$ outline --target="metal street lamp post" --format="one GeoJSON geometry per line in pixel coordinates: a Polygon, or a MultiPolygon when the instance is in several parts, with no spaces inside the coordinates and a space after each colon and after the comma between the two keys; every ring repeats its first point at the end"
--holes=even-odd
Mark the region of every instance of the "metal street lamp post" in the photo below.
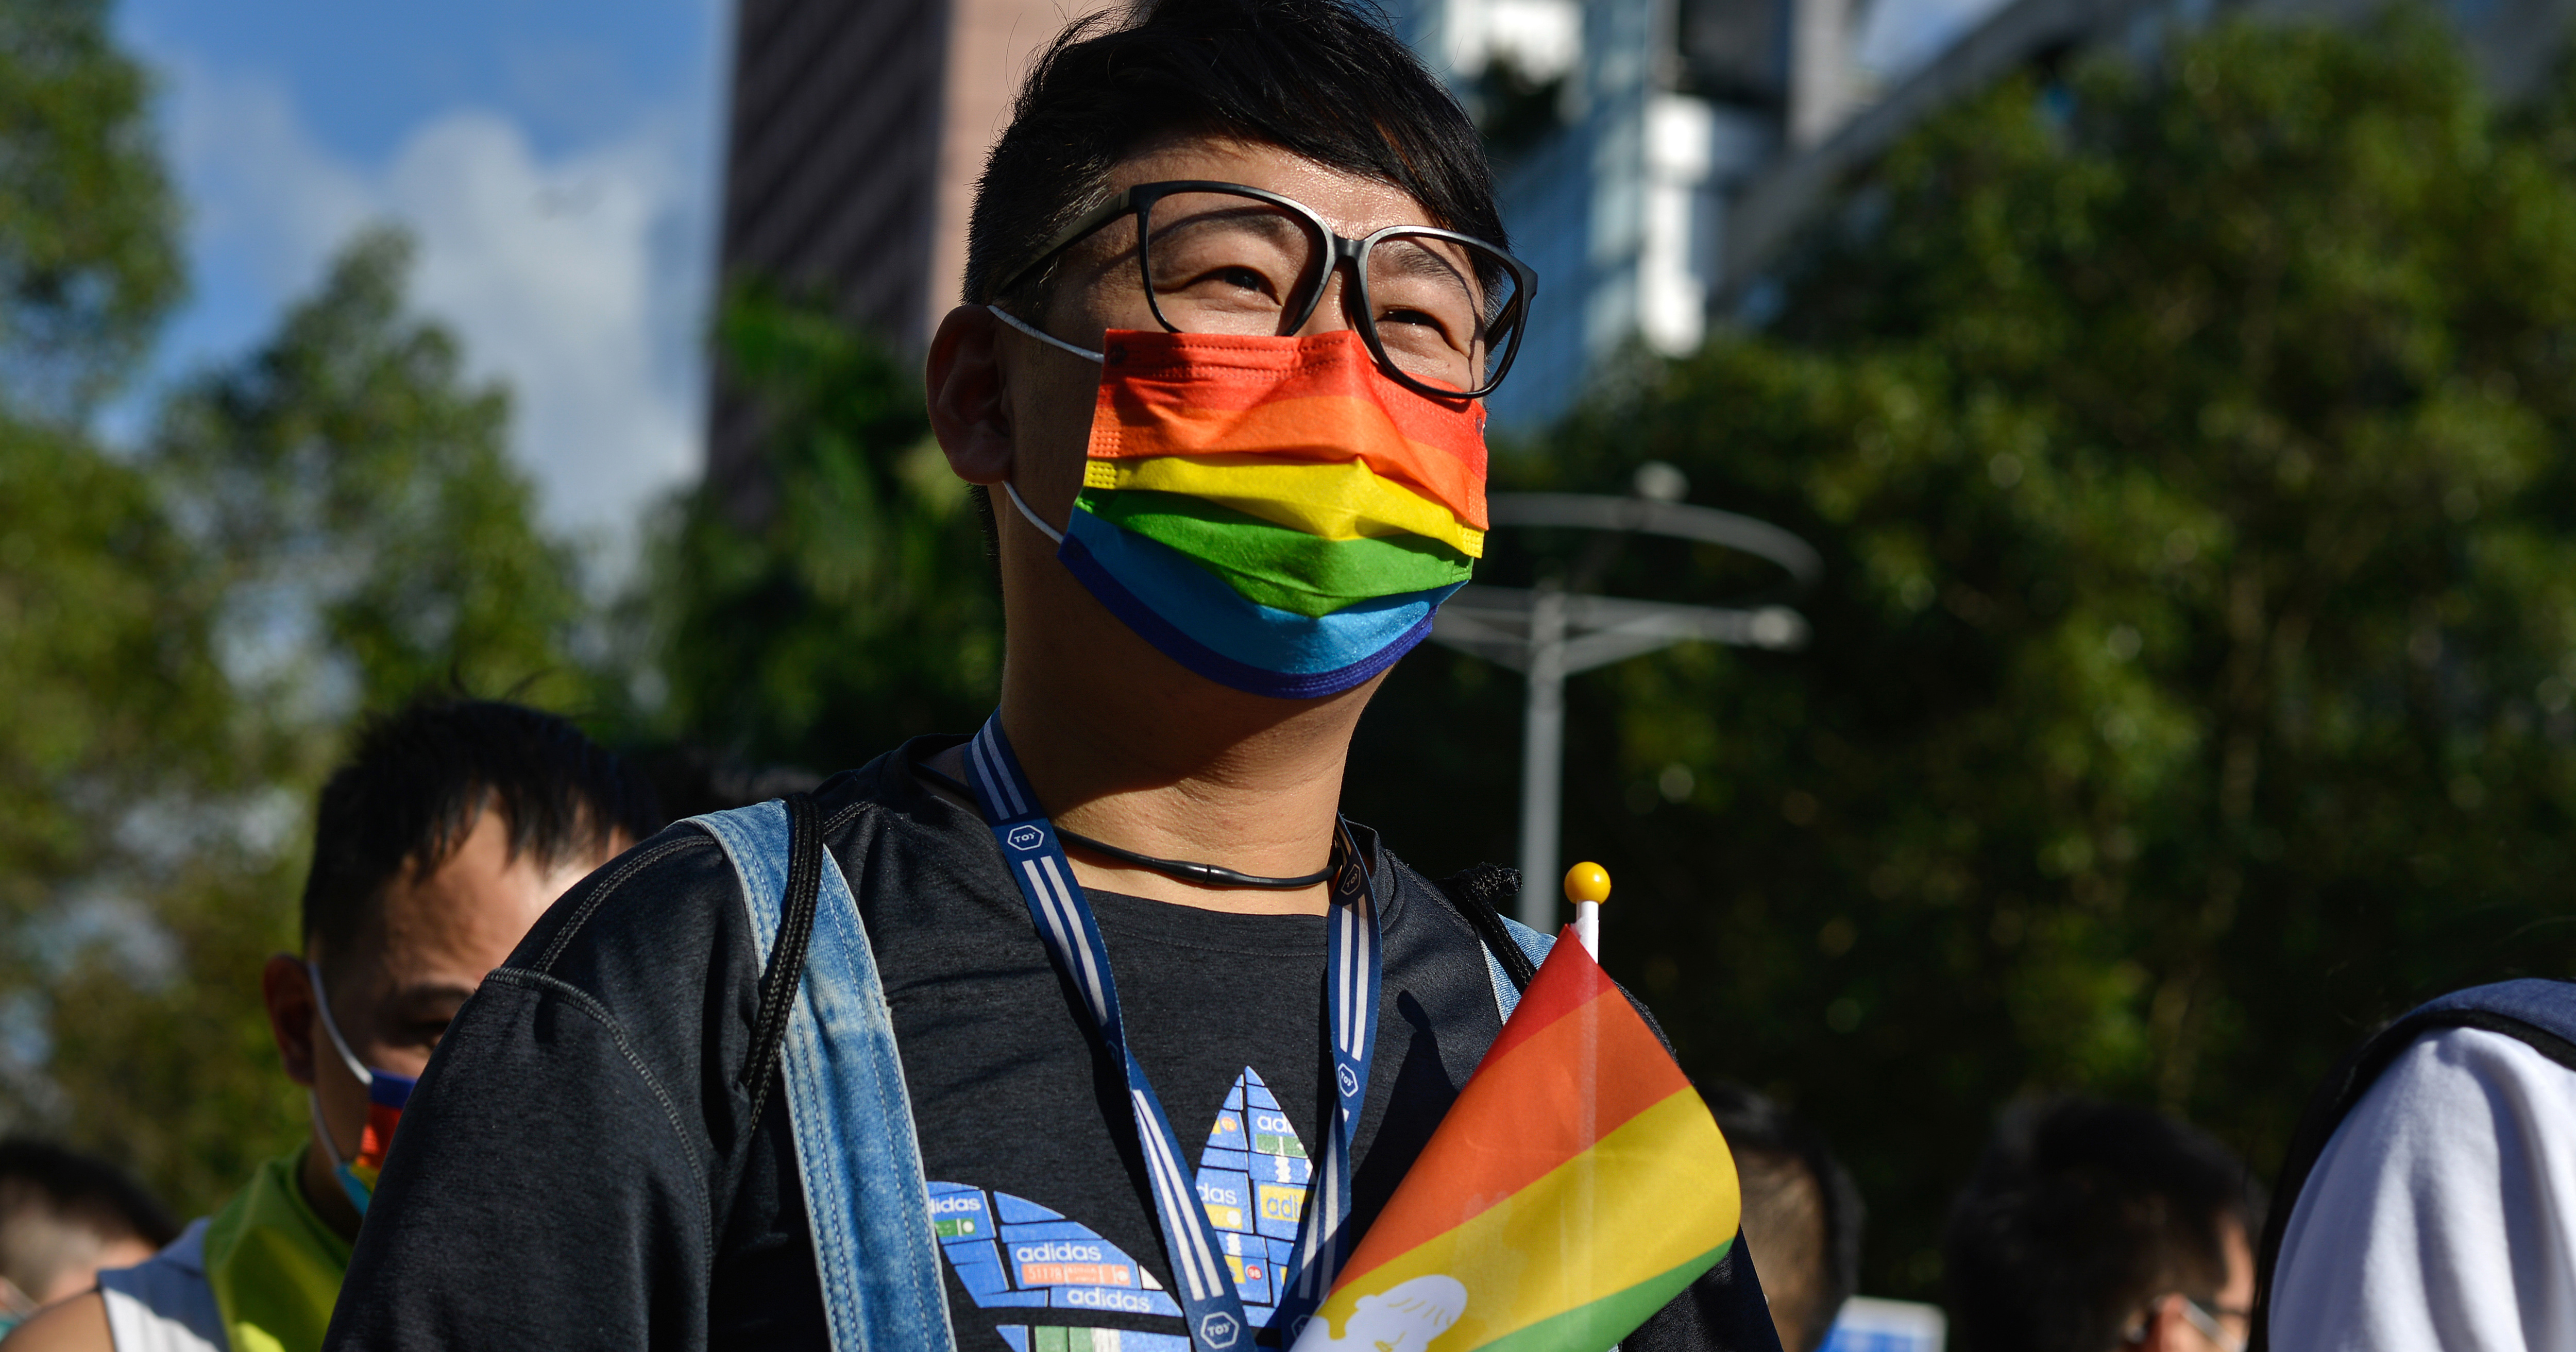
{"type": "MultiPolygon", "coordinates": [[[[1565,679],[1572,675],[1691,640],[1788,651],[1805,645],[1809,625],[1799,613],[1781,604],[1746,609],[1684,605],[1570,593],[1554,578],[1527,589],[1471,584],[1452,596],[1438,611],[1431,640],[1527,674],[1520,841],[1521,886],[1517,919],[1545,932],[1554,928],[1560,843],[1565,679]]],[[[1490,522],[1499,527],[1561,527],[1677,537],[1734,548],[1781,565],[1802,588],[1820,576],[1820,559],[1806,543],[1780,528],[1733,513],[1671,501],[1684,491],[1680,473],[1653,463],[1638,472],[1639,497],[1550,494],[1497,494],[1488,501],[1490,522]]]]}

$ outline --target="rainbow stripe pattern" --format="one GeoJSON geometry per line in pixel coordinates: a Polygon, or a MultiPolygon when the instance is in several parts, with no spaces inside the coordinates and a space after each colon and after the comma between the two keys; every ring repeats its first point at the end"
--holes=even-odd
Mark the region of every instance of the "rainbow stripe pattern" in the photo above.
{"type": "Polygon", "coordinates": [[[1061,554],[1068,567],[1116,614],[1182,665],[1236,687],[1295,698],[1334,693],[1374,677],[1428,635],[1433,608],[1466,581],[1484,546],[1486,457],[1481,406],[1428,399],[1380,376],[1357,333],[1342,331],[1293,340],[1113,330],[1108,336],[1084,479],[1061,554]]]}
{"type": "Polygon", "coordinates": [[[1436,1133],[1340,1273],[1327,1300],[1295,1344],[1296,1352],[1390,1344],[1449,1352],[1604,1352],[1724,1257],[1737,1236],[1741,1198],[1729,1148],[1707,1109],[1650,1029],[1567,928],[1436,1133]]]}
{"type": "Polygon", "coordinates": [[[377,1069],[371,1072],[368,1085],[368,1111],[358,1154],[348,1165],[349,1172],[371,1190],[375,1187],[401,1115],[418,1080],[377,1069]]]}

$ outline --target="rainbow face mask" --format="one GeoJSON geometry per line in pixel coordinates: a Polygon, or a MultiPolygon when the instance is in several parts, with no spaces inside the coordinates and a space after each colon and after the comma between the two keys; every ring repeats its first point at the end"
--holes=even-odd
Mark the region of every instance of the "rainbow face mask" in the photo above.
{"type": "Polygon", "coordinates": [[[1203,677],[1245,692],[1290,699],[1332,695],[1372,680],[1430,634],[1435,608],[1467,580],[1484,543],[1486,459],[1481,405],[1418,395],[1380,373],[1358,333],[1343,330],[1299,339],[1111,330],[1100,353],[1074,347],[995,309],[996,316],[1033,337],[1103,364],[1082,489],[1063,531],[1039,519],[1009,484],[1004,487],[1025,517],[1059,544],[1058,559],[1109,610],[1164,654],[1203,677]]]}
{"type": "Polygon", "coordinates": [[[358,1153],[354,1159],[343,1159],[320,1109],[318,1093],[307,1091],[317,1136],[332,1161],[335,1176],[361,1216],[367,1212],[393,1133],[417,1079],[366,1066],[354,1053],[335,1024],[317,965],[308,960],[306,965],[320,1017],[330,1041],[347,1068],[368,1090],[370,1105],[358,1153]]]}

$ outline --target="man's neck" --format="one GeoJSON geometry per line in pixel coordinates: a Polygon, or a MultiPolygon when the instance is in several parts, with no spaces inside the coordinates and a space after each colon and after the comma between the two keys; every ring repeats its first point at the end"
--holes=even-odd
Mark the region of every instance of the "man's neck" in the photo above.
{"type": "MultiPolygon", "coordinates": [[[[1331,862],[1349,739],[1374,685],[1326,700],[1290,701],[1241,694],[1203,681],[1146,650],[1084,661],[1012,662],[1005,668],[1002,725],[1040,802],[1052,818],[1070,831],[1147,856],[1210,864],[1261,877],[1296,877],[1321,871],[1331,862]]],[[[1293,890],[1204,887],[1070,846],[1077,878],[1088,887],[1203,908],[1257,914],[1323,914],[1328,893],[1324,883],[1293,890]]],[[[962,779],[962,760],[945,753],[934,767],[962,779]]]]}
{"type": "Polygon", "coordinates": [[[308,1132],[308,1141],[297,1170],[298,1184],[308,1205],[322,1222],[345,1240],[354,1243],[362,1219],[347,1194],[342,1190],[322,1147],[308,1132]]]}

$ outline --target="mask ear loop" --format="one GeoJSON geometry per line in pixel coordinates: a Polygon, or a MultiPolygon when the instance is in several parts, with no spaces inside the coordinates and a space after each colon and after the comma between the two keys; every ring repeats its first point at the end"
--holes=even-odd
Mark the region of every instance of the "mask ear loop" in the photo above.
{"type": "Polygon", "coordinates": [[[318,1092],[308,1087],[308,1105],[316,1137],[320,1142],[330,1162],[335,1176],[347,1168],[347,1162],[337,1149],[335,1140],[323,1116],[318,1099],[318,1092]]]}
{"type": "Polygon", "coordinates": [[[1053,542],[1060,545],[1064,542],[1064,533],[1043,521],[1018,494],[1014,485],[1006,480],[1002,485],[1011,502],[1030,524],[1053,542]]]}
{"type": "Polygon", "coordinates": [[[1044,332],[994,305],[982,307],[1011,327],[1032,338],[1093,362],[1105,363],[1105,353],[1083,348],[1044,332]]]}
{"type": "MultiPolygon", "coordinates": [[[[983,308],[1012,328],[1034,339],[1096,363],[1106,361],[1103,353],[1079,347],[1042,331],[994,305],[986,304],[983,308]]],[[[1028,522],[1052,542],[1061,545],[1065,534],[1042,520],[1021,497],[1012,483],[1005,481],[1003,486],[1012,503],[1028,522]]]]}
{"type": "MultiPolygon", "coordinates": [[[[335,1137],[324,1118],[316,1089],[308,1086],[308,1106],[315,1133],[332,1165],[332,1172],[363,1217],[371,1199],[370,1191],[357,1179],[348,1162],[337,1149],[335,1137]]],[[[317,964],[308,959],[305,966],[321,1020],[335,1051],[362,1085],[372,1087],[374,1075],[354,1054],[336,1025],[317,964]]]]}
{"type": "Polygon", "coordinates": [[[337,1027],[330,1008],[322,979],[316,964],[308,959],[305,965],[320,1017],[333,1047],[362,1086],[372,1086],[373,1074],[354,1054],[337,1027]]]}
{"type": "MultiPolygon", "coordinates": [[[[1104,353],[1079,347],[1042,331],[994,305],[983,306],[991,314],[1016,330],[1034,339],[1096,363],[1105,361],[1104,353]]],[[[1028,522],[1052,542],[1061,545],[1064,541],[1064,533],[1042,520],[1017,492],[1013,484],[1006,480],[1003,486],[1012,503],[1028,522]]]]}

